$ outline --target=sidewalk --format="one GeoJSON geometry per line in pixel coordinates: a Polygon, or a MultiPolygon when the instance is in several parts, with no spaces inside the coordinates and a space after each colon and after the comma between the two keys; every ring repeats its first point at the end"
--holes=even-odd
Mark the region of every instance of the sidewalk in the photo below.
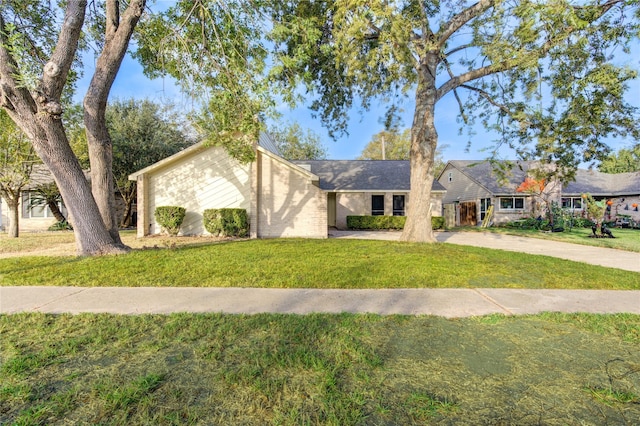
{"type": "Polygon", "coordinates": [[[640,291],[588,290],[468,289],[394,289],[372,290],[265,289],[251,288],[124,288],[111,287],[95,288],[68,287],[0,287],[0,313],[7,314],[22,312],[62,313],[165,314],[180,312],[204,313],[215,312],[234,314],[280,313],[295,314],[322,313],[359,313],[423,315],[433,315],[451,318],[495,314],[516,315],[546,312],[631,313],[640,314],[640,291]]]}

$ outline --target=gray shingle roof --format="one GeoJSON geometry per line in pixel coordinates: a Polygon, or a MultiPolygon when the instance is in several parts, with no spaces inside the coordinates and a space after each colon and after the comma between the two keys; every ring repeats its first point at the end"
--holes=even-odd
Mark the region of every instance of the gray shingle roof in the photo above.
{"type": "Polygon", "coordinates": [[[527,171],[534,167],[537,163],[530,161],[514,161],[511,169],[506,172],[503,178],[494,170],[494,166],[489,162],[485,160],[458,160],[449,162],[451,164],[484,187],[493,194],[498,195],[513,194],[518,186],[524,181],[527,175],[527,171]]]}
{"type": "MultiPolygon", "coordinates": [[[[593,170],[578,169],[574,181],[568,183],[562,190],[562,195],[580,195],[584,193],[589,193],[596,196],[610,196],[640,194],[640,172],[632,173],[608,174],[593,170]]],[[[493,169],[492,164],[485,160],[449,161],[455,167],[496,195],[514,194],[515,190],[524,180],[527,175],[527,171],[537,166],[538,162],[528,161],[515,161],[513,166],[506,176],[506,181],[500,181],[499,176],[493,169]]]]}
{"type": "Polygon", "coordinates": [[[275,141],[270,134],[264,132],[260,132],[258,140],[258,144],[265,149],[281,157],[282,155],[276,145],[275,141]]]}
{"type": "Polygon", "coordinates": [[[589,193],[596,196],[615,196],[640,194],[640,172],[613,174],[607,174],[592,170],[578,169],[575,181],[568,183],[562,192],[567,195],[579,195],[585,193],[589,193]]]}
{"type": "MultiPolygon", "coordinates": [[[[410,191],[410,168],[409,161],[393,160],[303,160],[291,162],[303,167],[308,166],[311,172],[320,177],[320,188],[329,191],[410,191]]],[[[435,180],[431,190],[445,191],[445,187],[435,180]]]]}

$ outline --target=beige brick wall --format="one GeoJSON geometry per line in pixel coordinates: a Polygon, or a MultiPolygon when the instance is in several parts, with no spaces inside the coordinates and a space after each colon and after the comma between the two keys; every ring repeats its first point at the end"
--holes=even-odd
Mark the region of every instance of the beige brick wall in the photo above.
{"type": "Polygon", "coordinates": [[[144,208],[145,212],[138,217],[139,223],[139,235],[141,226],[145,226],[148,234],[159,234],[162,228],[156,222],[154,216],[155,208],[159,206],[172,205],[184,207],[186,211],[185,219],[181,228],[180,235],[198,235],[207,234],[203,224],[203,210],[215,208],[245,208],[249,214],[250,202],[249,165],[242,165],[232,158],[221,147],[210,147],[193,153],[150,173],[143,189],[148,195],[146,206],[138,206],[139,211],[144,208]]]}
{"type": "Polygon", "coordinates": [[[294,237],[327,238],[327,193],[321,190],[311,179],[308,173],[272,155],[259,151],[258,156],[259,165],[258,170],[258,207],[259,211],[257,236],[265,238],[284,237],[294,237]]]}
{"type": "MultiPolygon", "coordinates": [[[[336,228],[341,229],[347,229],[346,217],[353,215],[371,215],[371,199],[373,195],[384,195],[385,215],[393,215],[393,195],[405,195],[405,214],[410,201],[409,193],[396,191],[397,192],[360,192],[336,193],[336,228]]],[[[442,203],[443,193],[432,193],[432,216],[442,216],[442,203]]]]}
{"type": "Polygon", "coordinates": [[[371,206],[371,195],[359,192],[355,193],[336,193],[336,229],[347,229],[346,217],[350,215],[366,215],[371,214],[370,210],[371,206]]]}

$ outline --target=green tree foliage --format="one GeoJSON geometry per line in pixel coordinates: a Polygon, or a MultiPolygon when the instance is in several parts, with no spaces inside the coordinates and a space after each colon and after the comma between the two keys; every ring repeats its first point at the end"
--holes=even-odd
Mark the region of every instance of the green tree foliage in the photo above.
{"type": "Polygon", "coordinates": [[[391,160],[409,160],[410,156],[411,134],[411,129],[406,129],[401,133],[394,131],[389,131],[385,130],[373,135],[371,140],[364,148],[359,158],[365,160],[380,160],[384,159],[391,160]]]}
{"type": "Polygon", "coordinates": [[[636,172],[640,171],[640,143],[631,149],[621,149],[618,151],[610,154],[602,160],[598,168],[601,172],[614,174],[617,173],[636,172]]]}
{"type": "Polygon", "coordinates": [[[19,237],[19,204],[22,190],[29,182],[33,166],[38,160],[32,145],[25,135],[14,123],[4,111],[0,109],[0,195],[6,203],[9,213],[8,217],[9,223],[7,228],[8,236],[15,238],[19,237]]]}
{"type": "Polygon", "coordinates": [[[113,168],[114,180],[117,189],[124,202],[125,208],[121,221],[121,226],[126,227],[131,225],[132,204],[136,197],[136,182],[128,179],[129,175],[169,156],[193,144],[194,140],[190,136],[182,120],[172,106],[161,106],[148,100],[131,100],[122,101],[118,100],[109,104],[106,111],[106,120],[113,146],[113,168]]]}
{"type": "Polygon", "coordinates": [[[289,123],[282,127],[274,126],[269,129],[269,132],[274,139],[278,149],[284,158],[288,160],[321,160],[326,159],[327,151],[323,145],[320,136],[307,128],[306,133],[298,123],[289,123]]]}
{"type": "Polygon", "coordinates": [[[263,45],[264,22],[253,2],[201,0],[197,1],[183,0],[160,14],[153,15],[140,24],[137,35],[138,49],[134,55],[143,65],[148,76],[153,77],[168,75],[176,79],[182,90],[203,106],[202,110],[195,114],[194,122],[203,139],[212,145],[224,146],[229,154],[245,163],[254,159],[254,145],[260,132],[265,130],[262,114],[274,104],[264,79],[265,60],[268,52],[263,45]]]}
{"type": "Polygon", "coordinates": [[[481,0],[473,3],[451,1],[435,2],[374,0],[370,1],[335,0],[322,2],[271,2],[274,27],[271,37],[277,48],[273,78],[284,86],[303,84],[314,99],[312,105],[334,132],[344,131],[353,101],[360,99],[365,110],[375,101],[401,102],[404,95],[411,93],[416,97],[410,149],[412,198],[402,240],[434,241],[430,223],[430,190],[434,175],[434,161],[438,140],[435,124],[436,105],[446,96],[453,96],[459,104],[461,121],[472,126],[477,119],[488,128],[505,135],[497,144],[510,146],[523,158],[535,157],[559,163],[558,171],[568,179],[581,161],[592,161],[607,152],[603,139],[610,134],[624,136],[638,131],[634,121],[636,110],[624,102],[623,96],[628,82],[637,72],[611,64],[611,51],[628,52],[629,42],[637,33],[639,20],[631,19],[629,9],[636,6],[636,0],[587,1],[577,5],[564,0],[551,2],[481,0]]]}

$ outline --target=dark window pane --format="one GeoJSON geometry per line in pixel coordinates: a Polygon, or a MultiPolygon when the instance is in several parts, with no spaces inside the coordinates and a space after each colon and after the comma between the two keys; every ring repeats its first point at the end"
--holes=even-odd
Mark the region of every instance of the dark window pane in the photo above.
{"type": "Polygon", "coordinates": [[[372,198],[372,215],[384,215],[384,196],[382,195],[373,195],[372,198]]]}
{"type": "Polygon", "coordinates": [[[405,196],[403,195],[394,195],[393,198],[393,215],[396,216],[404,216],[405,212],[405,196]]]}
{"type": "Polygon", "coordinates": [[[515,208],[518,209],[523,209],[524,207],[524,198],[515,198],[515,208]]]}
{"type": "Polygon", "coordinates": [[[500,208],[503,209],[513,209],[513,199],[511,198],[500,198],[500,208]]]}

